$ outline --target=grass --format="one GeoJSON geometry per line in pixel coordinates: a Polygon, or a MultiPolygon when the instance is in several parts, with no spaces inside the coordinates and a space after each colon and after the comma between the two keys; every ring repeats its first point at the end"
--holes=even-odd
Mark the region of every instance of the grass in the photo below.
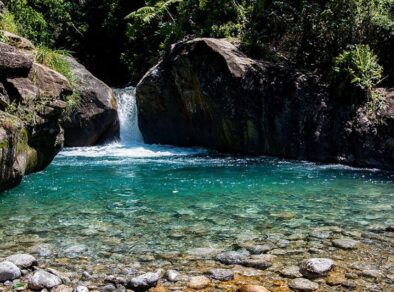
{"type": "Polygon", "coordinates": [[[8,31],[9,32],[14,34],[18,34],[18,27],[15,21],[13,14],[8,11],[4,11],[4,12],[0,14],[0,30],[8,31]]]}
{"type": "Polygon", "coordinates": [[[35,62],[46,66],[56,71],[64,76],[72,83],[72,74],[71,67],[69,63],[66,58],[71,54],[67,51],[63,50],[55,50],[48,48],[44,46],[37,46],[35,53],[35,62]]]}

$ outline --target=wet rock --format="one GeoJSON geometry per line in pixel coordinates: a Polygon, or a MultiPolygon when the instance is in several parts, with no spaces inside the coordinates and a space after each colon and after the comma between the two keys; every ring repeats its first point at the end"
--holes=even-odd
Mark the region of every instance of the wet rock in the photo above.
{"type": "Polygon", "coordinates": [[[266,254],[268,255],[263,254],[263,255],[254,256],[243,261],[240,264],[247,267],[250,267],[263,270],[268,268],[272,266],[272,262],[271,261],[277,256],[271,255],[266,254]]]}
{"type": "Polygon", "coordinates": [[[173,282],[177,282],[179,279],[179,273],[175,270],[168,270],[166,273],[166,277],[168,281],[173,282]]]}
{"type": "Polygon", "coordinates": [[[362,269],[362,274],[364,277],[375,278],[379,278],[383,275],[382,274],[380,271],[372,269],[364,269],[363,271],[362,269]]]}
{"type": "Polygon", "coordinates": [[[104,286],[99,289],[100,292],[108,292],[115,291],[116,289],[115,285],[111,284],[108,284],[104,286]]]}
{"type": "Polygon", "coordinates": [[[348,250],[357,249],[358,245],[359,247],[360,242],[349,238],[339,238],[341,239],[336,239],[332,241],[333,246],[343,249],[348,250]]]}
{"type": "Polygon", "coordinates": [[[217,256],[217,260],[222,263],[228,265],[232,265],[241,264],[247,259],[250,254],[248,251],[244,250],[241,250],[237,251],[230,251],[224,252],[220,254],[217,256]]]}
{"type": "Polygon", "coordinates": [[[47,244],[40,244],[32,249],[32,252],[36,254],[40,257],[47,258],[52,256],[53,255],[53,251],[51,245],[47,244]]]}
{"type": "Polygon", "coordinates": [[[131,278],[131,279],[127,281],[126,285],[127,287],[136,291],[146,291],[151,288],[156,286],[158,282],[160,277],[158,273],[149,272],[149,273],[144,274],[137,277],[131,278]]]}
{"type": "Polygon", "coordinates": [[[344,283],[346,281],[345,272],[344,270],[339,268],[335,267],[329,274],[326,280],[327,284],[332,285],[340,285],[344,283]]]}
{"type": "Polygon", "coordinates": [[[21,277],[21,272],[19,268],[13,263],[8,261],[2,261],[4,262],[0,262],[0,282],[2,282],[11,281],[20,277],[21,277]]]}
{"type": "Polygon", "coordinates": [[[217,256],[221,251],[221,250],[214,248],[195,248],[188,251],[187,250],[187,254],[194,257],[205,258],[212,258],[217,256]]]}
{"type": "Polygon", "coordinates": [[[226,269],[211,269],[208,274],[210,278],[215,280],[222,281],[229,281],[233,279],[234,277],[234,272],[230,270],[226,269]]]}
{"type": "Polygon", "coordinates": [[[283,248],[287,247],[290,243],[290,241],[283,239],[277,242],[278,247],[283,248]]]}
{"type": "Polygon", "coordinates": [[[25,268],[29,268],[38,264],[36,258],[33,256],[29,254],[14,254],[16,255],[12,255],[6,258],[6,260],[11,262],[15,264],[17,266],[22,269],[25,268]]]}
{"type": "Polygon", "coordinates": [[[280,274],[285,277],[290,278],[298,278],[302,277],[302,274],[301,274],[298,266],[288,266],[290,267],[286,267],[280,271],[280,274]]]}
{"type": "Polygon", "coordinates": [[[356,288],[357,286],[356,282],[353,280],[345,280],[342,284],[342,286],[349,288],[356,288]]]}
{"type": "Polygon", "coordinates": [[[327,239],[331,237],[332,236],[332,232],[328,231],[320,230],[315,230],[310,233],[310,235],[311,237],[321,239],[327,239]]]}
{"type": "Polygon", "coordinates": [[[88,292],[89,290],[87,287],[83,286],[78,286],[72,290],[74,291],[72,292],[88,292]]]}
{"type": "Polygon", "coordinates": [[[296,291],[314,291],[320,288],[318,284],[307,279],[301,278],[297,278],[292,280],[291,280],[289,284],[290,288],[294,289],[296,291]]]}
{"type": "Polygon", "coordinates": [[[189,281],[188,286],[190,288],[200,290],[198,289],[203,289],[209,286],[211,282],[210,279],[204,276],[194,276],[196,277],[191,277],[189,281]]]}
{"type": "Polygon", "coordinates": [[[386,231],[390,232],[394,232],[394,224],[393,224],[391,225],[390,225],[386,227],[386,231]]]}
{"type": "Polygon", "coordinates": [[[70,258],[76,258],[82,255],[88,251],[88,247],[82,244],[77,244],[79,245],[74,245],[67,248],[64,252],[65,255],[70,258]]]}
{"type": "Polygon", "coordinates": [[[263,244],[265,245],[258,245],[246,247],[248,251],[252,254],[260,254],[265,253],[273,249],[273,246],[268,244],[263,244]]]}
{"type": "Polygon", "coordinates": [[[262,286],[258,285],[244,285],[237,289],[237,292],[269,292],[269,290],[262,286]]]}
{"type": "Polygon", "coordinates": [[[300,267],[300,271],[305,277],[310,278],[324,277],[325,276],[329,273],[334,266],[335,262],[333,260],[325,258],[310,258],[312,259],[305,260],[301,263],[300,267]]]}
{"type": "Polygon", "coordinates": [[[52,289],[53,288],[62,284],[62,280],[57,276],[53,274],[43,270],[37,270],[29,277],[28,282],[28,287],[32,290],[52,289]]]}

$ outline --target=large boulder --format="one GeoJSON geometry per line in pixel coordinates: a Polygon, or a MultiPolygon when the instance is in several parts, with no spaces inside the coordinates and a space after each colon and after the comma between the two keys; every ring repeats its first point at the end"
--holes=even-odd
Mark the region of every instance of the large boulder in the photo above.
{"type": "Polygon", "coordinates": [[[27,55],[21,52],[14,47],[10,45],[0,42],[0,77],[16,77],[14,76],[23,77],[27,77],[33,64],[33,60],[27,55]]]}
{"type": "Polygon", "coordinates": [[[64,124],[65,136],[65,146],[73,147],[84,146],[91,146],[114,140],[119,138],[119,121],[117,111],[117,100],[112,90],[104,83],[92,75],[84,66],[80,64],[74,59],[70,57],[68,60],[71,66],[74,89],[79,98],[77,108],[71,116],[70,120],[64,124]]]}
{"type": "MultiPolygon", "coordinates": [[[[205,38],[199,38],[174,45],[161,62],[149,71],[137,86],[137,97],[139,125],[145,141],[149,143],[170,144],[178,146],[200,146],[226,152],[250,154],[261,154],[316,161],[348,163],[354,165],[394,169],[394,142],[394,115],[387,109],[379,113],[379,120],[367,115],[368,110],[361,104],[356,110],[351,106],[342,103],[330,95],[328,90],[316,76],[278,64],[253,60],[244,55],[234,46],[225,40],[205,38]]],[[[387,97],[388,108],[393,109],[393,97],[387,97]]]]}

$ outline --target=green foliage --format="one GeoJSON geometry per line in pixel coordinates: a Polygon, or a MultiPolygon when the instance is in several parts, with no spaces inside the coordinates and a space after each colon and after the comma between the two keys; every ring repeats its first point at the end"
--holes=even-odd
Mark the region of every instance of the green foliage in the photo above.
{"type": "Polygon", "coordinates": [[[44,46],[37,46],[34,57],[36,62],[46,66],[60,73],[68,79],[71,84],[72,80],[72,74],[71,67],[69,63],[66,58],[71,54],[67,51],[63,50],[55,50],[48,48],[44,46]]]}
{"type": "MultiPolygon", "coordinates": [[[[351,50],[346,50],[337,57],[335,62],[336,64],[335,70],[338,72],[343,72],[348,75],[352,84],[354,84],[364,90],[371,92],[382,80],[383,71],[383,67],[378,63],[378,58],[371,49],[368,45],[355,45],[351,50]]],[[[371,96],[374,97],[373,93],[371,96]]]]}
{"type": "Polygon", "coordinates": [[[0,13],[0,30],[2,30],[10,32],[16,34],[18,34],[18,29],[17,25],[15,21],[14,15],[10,12],[6,10],[2,13],[0,13]]]}

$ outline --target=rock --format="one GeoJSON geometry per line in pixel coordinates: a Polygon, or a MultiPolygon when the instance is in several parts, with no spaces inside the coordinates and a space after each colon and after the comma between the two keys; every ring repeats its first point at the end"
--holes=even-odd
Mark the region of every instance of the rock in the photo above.
{"type": "Polygon", "coordinates": [[[241,262],[240,264],[247,267],[250,267],[263,270],[268,268],[272,266],[272,263],[266,260],[266,259],[250,258],[252,259],[247,259],[241,262]]]}
{"type": "Polygon", "coordinates": [[[3,84],[3,83],[0,82],[0,110],[4,110],[10,103],[10,100],[7,92],[3,84]]]}
{"type": "Polygon", "coordinates": [[[346,281],[345,272],[345,271],[336,267],[329,273],[329,274],[326,280],[327,284],[332,285],[341,285],[346,281]]]}
{"type": "Polygon", "coordinates": [[[83,286],[78,286],[74,288],[73,292],[89,292],[89,289],[87,287],[83,286]]]}
{"type": "Polygon", "coordinates": [[[188,287],[194,289],[198,289],[196,290],[207,288],[210,284],[211,283],[210,279],[204,276],[194,276],[196,277],[191,277],[188,284],[188,287]]]}
{"type": "Polygon", "coordinates": [[[34,256],[27,254],[14,254],[16,255],[12,255],[6,258],[6,260],[11,262],[15,264],[17,266],[22,269],[25,268],[30,268],[37,265],[38,264],[36,259],[34,256]]]}
{"type": "Polygon", "coordinates": [[[386,231],[390,232],[394,232],[394,224],[393,224],[391,225],[390,225],[386,227],[386,231]]]}
{"type": "Polygon", "coordinates": [[[348,238],[342,238],[340,239],[336,239],[332,241],[333,246],[343,249],[348,250],[357,249],[357,248],[360,243],[361,242],[348,238]]]}
{"type": "Polygon", "coordinates": [[[70,258],[75,258],[81,256],[88,251],[88,249],[86,245],[80,244],[76,244],[78,245],[74,245],[67,248],[64,252],[65,255],[70,258]]]}
{"type": "Polygon", "coordinates": [[[39,89],[30,79],[22,77],[23,78],[17,77],[19,78],[9,78],[7,79],[7,83],[10,88],[12,88],[11,90],[16,93],[17,99],[24,102],[25,103],[33,102],[36,100],[40,93],[39,89]]]}
{"type": "Polygon", "coordinates": [[[314,291],[318,289],[319,289],[319,285],[307,279],[301,278],[298,278],[291,280],[289,284],[290,288],[294,289],[296,291],[314,291]]]}
{"type": "Polygon", "coordinates": [[[189,251],[188,249],[187,254],[194,257],[203,258],[212,258],[217,256],[221,251],[221,250],[214,248],[195,248],[190,250],[189,251]]]}
{"type": "Polygon", "coordinates": [[[47,97],[63,99],[66,96],[72,94],[72,90],[69,82],[66,77],[55,71],[49,68],[37,63],[33,63],[32,67],[29,74],[29,78],[34,84],[36,86],[40,89],[41,94],[47,97]]]}
{"type": "Polygon", "coordinates": [[[24,54],[20,52],[14,47],[10,45],[0,42],[0,77],[7,77],[5,78],[14,77],[27,77],[29,73],[33,63],[32,58],[30,58],[24,54]]]}
{"type": "Polygon", "coordinates": [[[4,262],[0,262],[0,282],[2,282],[11,281],[20,277],[21,277],[21,272],[19,268],[13,263],[8,261],[2,261],[4,262]]]}
{"type": "Polygon", "coordinates": [[[3,34],[7,41],[6,40],[7,44],[8,44],[18,49],[29,51],[31,51],[35,49],[35,48],[31,41],[25,38],[14,34],[7,31],[0,31],[3,34]]]}
{"type": "Polygon", "coordinates": [[[260,254],[265,253],[273,249],[273,246],[272,246],[268,244],[263,244],[265,245],[259,245],[251,246],[247,247],[247,250],[252,254],[260,254]]]}
{"type": "MultiPolygon", "coordinates": [[[[174,44],[162,60],[145,75],[137,86],[137,97],[139,125],[146,144],[166,144],[178,146],[199,146],[227,153],[259,154],[317,161],[328,161],[380,168],[394,169],[394,143],[390,142],[394,134],[394,119],[392,113],[394,106],[394,98],[388,94],[384,95],[389,104],[378,119],[367,118],[367,108],[360,104],[353,110],[343,103],[326,88],[316,75],[299,71],[285,65],[250,59],[233,45],[223,39],[198,38],[174,44]],[[382,125],[380,118],[384,120],[382,125]]],[[[327,232],[320,234],[326,236],[327,232]]]]}
{"type": "Polygon", "coordinates": [[[212,279],[220,281],[229,281],[233,279],[234,279],[234,272],[230,270],[226,269],[211,269],[208,274],[208,276],[212,279]]]}
{"type": "Polygon", "coordinates": [[[364,277],[375,278],[379,278],[383,275],[382,274],[380,271],[372,269],[364,269],[363,271],[362,269],[362,274],[364,277]]]}
{"type": "Polygon", "coordinates": [[[281,270],[280,273],[283,276],[289,278],[301,278],[302,276],[302,275],[299,270],[299,267],[297,266],[290,266],[281,270]]]}
{"type": "Polygon", "coordinates": [[[28,287],[32,290],[52,289],[53,288],[62,284],[62,283],[61,279],[57,276],[53,274],[43,270],[37,270],[31,275],[30,276],[28,280],[28,287]]]}
{"type": "Polygon", "coordinates": [[[51,292],[71,292],[75,291],[70,287],[65,285],[60,285],[56,287],[51,290],[51,292]]]}
{"type": "Polygon", "coordinates": [[[79,103],[76,110],[71,117],[70,121],[64,123],[65,137],[65,145],[70,147],[91,146],[114,140],[119,138],[119,122],[117,110],[117,101],[112,89],[92,75],[87,69],[72,58],[68,58],[73,76],[73,82],[74,88],[80,99],[79,103]]]}
{"type": "Polygon", "coordinates": [[[154,273],[150,272],[133,278],[129,279],[126,284],[127,288],[133,289],[135,291],[146,291],[151,288],[156,286],[158,282],[160,277],[158,273],[154,273]]]}
{"type": "Polygon", "coordinates": [[[52,246],[48,244],[41,244],[39,245],[34,247],[31,251],[36,254],[40,257],[47,258],[52,256],[53,255],[52,246]]]}
{"type": "Polygon", "coordinates": [[[246,260],[250,254],[248,251],[244,250],[240,250],[238,251],[229,251],[221,253],[217,256],[217,260],[224,264],[228,265],[232,265],[241,264],[246,260]]]}
{"type": "Polygon", "coordinates": [[[116,289],[115,285],[113,284],[108,284],[104,286],[99,289],[100,292],[108,292],[115,291],[116,289]]]}
{"type": "Polygon", "coordinates": [[[173,270],[168,270],[166,273],[166,277],[168,281],[173,282],[177,282],[179,279],[179,273],[177,271],[173,270]]]}
{"type": "Polygon", "coordinates": [[[269,290],[262,286],[256,285],[244,285],[237,289],[237,292],[269,292],[269,290]]]}
{"type": "Polygon", "coordinates": [[[327,275],[331,270],[334,266],[335,262],[333,260],[325,258],[312,258],[302,262],[300,266],[300,271],[305,277],[310,278],[314,278],[323,277],[327,275]]]}

